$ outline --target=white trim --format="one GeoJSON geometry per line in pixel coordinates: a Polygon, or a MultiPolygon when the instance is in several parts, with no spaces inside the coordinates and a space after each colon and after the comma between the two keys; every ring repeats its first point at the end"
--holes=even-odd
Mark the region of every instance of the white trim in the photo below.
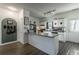
{"type": "Polygon", "coordinates": [[[25,44],[29,42],[21,42],[20,40],[20,43],[25,44]]]}
{"type": "Polygon", "coordinates": [[[1,43],[0,45],[4,45],[13,43],[18,42],[20,41],[13,41],[11,42],[5,43],[1,43]]]}

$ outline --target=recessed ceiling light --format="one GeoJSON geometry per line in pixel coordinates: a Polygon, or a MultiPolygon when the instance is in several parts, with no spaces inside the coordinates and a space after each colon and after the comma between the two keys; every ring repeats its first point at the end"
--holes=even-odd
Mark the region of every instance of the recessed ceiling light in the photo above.
{"type": "Polygon", "coordinates": [[[11,6],[10,6],[7,8],[13,11],[17,11],[17,9],[11,6]]]}

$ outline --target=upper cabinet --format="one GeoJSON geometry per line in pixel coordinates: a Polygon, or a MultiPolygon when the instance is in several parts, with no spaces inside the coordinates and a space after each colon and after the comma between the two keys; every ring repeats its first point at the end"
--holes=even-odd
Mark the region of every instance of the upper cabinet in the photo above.
{"type": "Polygon", "coordinates": [[[62,20],[53,20],[53,27],[64,27],[64,21],[62,20]]]}
{"type": "Polygon", "coordinates": [[[59,27],[64,27],[64,21],[63,20],[59,20],[59,27]]]}
{"type": "Polygon", "coordinates": [[[58,27],[59,25],[58,24],[58,20],[53,20],[53,27],[58,27]]]}

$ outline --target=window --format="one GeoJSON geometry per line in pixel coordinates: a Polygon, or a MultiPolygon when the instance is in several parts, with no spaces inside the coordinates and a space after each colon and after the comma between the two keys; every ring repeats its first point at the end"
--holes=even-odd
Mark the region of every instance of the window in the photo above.
{"type": "Polygon", "coordinates": [[[71,20],[70,23],[71,27],[70,25],[70,31],[78,32],[79,30],[79,20],[71,20]]]}

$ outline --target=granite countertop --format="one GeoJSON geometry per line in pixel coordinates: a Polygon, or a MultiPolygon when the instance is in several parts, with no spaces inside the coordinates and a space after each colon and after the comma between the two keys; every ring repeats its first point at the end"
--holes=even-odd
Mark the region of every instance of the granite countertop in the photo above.
{"type": "Polygon", "coordinates": [[[60,34],[50,33],[45,33],[41,32],[37,34],[33,32],[28,33],[31,35],[36,35],[46,37],[53,38],[59,35],[60,34]]]}
{"type": "Polygon", "coordinates": [[[50,33],[38,33],[40,34],[36,34],[38,35],[46,37],[53,38],[57,36],[58,36],[58,34],[50,33]]]}

